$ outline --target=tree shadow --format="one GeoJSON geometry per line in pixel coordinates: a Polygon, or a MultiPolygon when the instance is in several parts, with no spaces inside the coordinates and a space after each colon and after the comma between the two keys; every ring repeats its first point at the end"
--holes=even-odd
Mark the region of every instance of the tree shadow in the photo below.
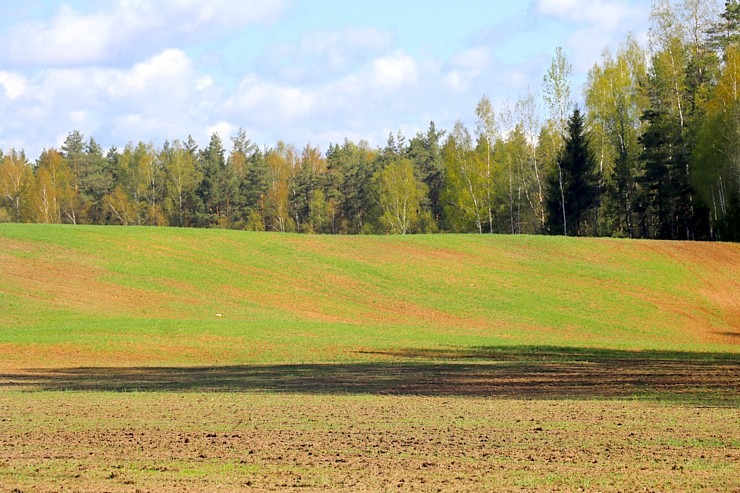
{"type": "Polygon", "coordinates": [[[24,370],[0,374],[0,388],[33,391],[51,391],[252,392],[325,394],[457,396],[520,399],[568,399],[639,398],[740,406],[740,354],[637,351],[531,346],[460,349],[413,349],[371,353],[384,361],[356,363],[223,366],[199,367],[76,368],[24,370]]]}
{"type": "Polygon", "coordinates": [[[740,332],[717,332],[717,334],[722,336],[736,338],[740,338],[740,332]]]}
{"type": "Polygon", "coordinates": [[[625,350],[598,348],[547,346],[488,346],[461,348],[411,348],[382,351],[367,351],[366,354],[384,355],[399,358],[434,360],[465,360],[527,362],[537,361],[610,363],[635,361],[650,362],[669,362],[740,363],[740,353],[714,353],[704,352],[640,350],[625,350]]]}

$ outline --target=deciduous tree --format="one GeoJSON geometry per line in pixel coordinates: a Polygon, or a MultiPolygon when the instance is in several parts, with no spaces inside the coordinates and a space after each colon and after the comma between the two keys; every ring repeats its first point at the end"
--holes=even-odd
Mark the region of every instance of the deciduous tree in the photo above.
{"type": "Polygon", "coordinates": [[[445,162],[446,180],[445,194],[448,210],[447,215],[453,228],[460,231],[467,231],[467,225],[472,223],[478,233],[483,233],[483,221],[487,211],[486,198],[488,184],[486,178],[486,164],[479,154],[475,152],[470,134],[461,121],[457,121],[445,145],[443,153],[445,162]]]}
{"type": "Polygon", "coordinates": [[[162,164],[164,174],[166,199],[165,200],[165,208],[168,214],[170,224],[180,226],[189,226],[193,209],[195,205],[195,192],[201,180],[202,176],[196,166],[195,158],[183,145],[180,141],[175,140],[172,145],[166,145],[160,154],[160,160],[162,164]]]}
{"type": "Polygon", "coordinates": [[[21,222],[25,220],[29,192],[34,180],[33,172],[26,158],[24,153],[11,149],[8,154],[0,155],[0,205],[4,206],[9,212],[9,219],[15,222],[21,222]]]}
{"type": "Polygon", "coordinates": [[[35,177],[33,200],[34,204],[33,208],[37,222],[46,223],[61,223],[64,217],[73,223],[73,214],[74,208],[69,206],[74,202],[73,174],[66,160],[56,149],[43,151],[37,165],[37,171],[35,177]]]}
{"type": "Polygon", "coordinates": [[[421,201],[427,191],[425,185],[416,179],[413,164],[408,158],[401,158],[392,162],[383,169],[377,172],[373,178],[377,193],[380,207],[382,213],[380,220],[385,230],[393,234],[405,234],[411,231],[418,221],[420,214],[421,201]]]}
{"type": "MultiPolygon", "coordinates": [[[[543,97],[549,112],[552,131],[547,134],[552,138],[552,147],[558,154],[563,143],[562,138],[566,127],[567,117],[572,105],[571,88],[573,73],[573,69],[562,48],[558,47],[543,81],[543,97]]],[[[563,232],[566,236],[568,231],[567,220],[567,211],[563,178],[563,174],[558,160],[555,164],[558,169],[558,182],[561,198],[561,204],[563,232]]]]}
{"type": "MultiPolygon", "coordinates": [[[[486,174],[485,198],[489,233],[494,233],[493,218],[492,179],[492,162],[494,146],[499,137],[499,131],[496,120],[495,111],[488,97],[484,94],[481,98],[476,107],[477,125],[476,132],[481,143],[485,154],[486,174]]],[[[513,178],[510,173],[510,191],[513,178]]],[[[512,233],[513,231],[513,220],[512,222],[512,233]]]]}
{"type": "Polygon", "coordinates": [[[638,140],[644,129],[644,123],[641,117],[647,108],[648,100],[644,91],[647,80],[646,54],[639,46],[633,37],[629,36],[614,58],[608,50],[603,54],[601,63],[594,66],[589,74],[585,90],[587,113],[587,122],[592,138],[591,142],[595,154],[600,185],[605,190],[604,199],[599,206],[603,212],[599,214],[601,234],[627,235],[631,237],[636,235],[634,213],[637,191],[636,177],[639,171],[640,146],[638,140]]]}

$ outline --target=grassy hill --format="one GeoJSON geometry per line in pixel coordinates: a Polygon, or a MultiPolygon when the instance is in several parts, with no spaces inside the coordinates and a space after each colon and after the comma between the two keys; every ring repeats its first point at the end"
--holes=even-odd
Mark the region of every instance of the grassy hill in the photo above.
{"type": "Polygon", "coordinates": [[[230,231],[0,224],[0,458],[0,491],[195,491],[228,490],[377,491],[409,489],[448,491],[735,491],[740,457],[740,275],[740,245],[502,236],[318,237],[230,231]]]}
{"type": "Polygon", "coordinates": [[[0,368],[104,366],[211,365],[391,361],[423,354],[428,358],[452,352],[474,358],[482,352],[511,347],[531,351],[544,347],[609,350],[740,353],[740,245],[519,236],[465,236],[353,237],[284,235],[230,231],[154,228],[86,227],[0,224],[0,368]]]}

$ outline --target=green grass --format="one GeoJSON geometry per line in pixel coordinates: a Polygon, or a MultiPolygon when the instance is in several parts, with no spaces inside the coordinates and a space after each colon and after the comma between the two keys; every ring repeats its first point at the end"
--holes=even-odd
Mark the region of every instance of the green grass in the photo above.
{"type": "MultiPolygon", "coordinates": [[[[644,351],[724,352],[738,354],[738,346],[712,336],[737,331],[730,315],[702,291],[706,283],[701,262],[689,263],[663,252],[664,243],[618,240],[515,236],[320,237],[227,231],[154,228],[85,227],[1,224],[0,229],[0,343],[46,355],[56,363],[126,363],[135,348],[131,363],[156,365],[289,363],[366,361],[382,351],[485,347],[546,346],[644,351]],[[30,283],[28,271],[39,278],[30,283]]],[[[725,255],[740,262],[740,246],[720,245],[725,255]]],[[[16,356],[14,364],[22,367],[45,363],[16,356]]]]}

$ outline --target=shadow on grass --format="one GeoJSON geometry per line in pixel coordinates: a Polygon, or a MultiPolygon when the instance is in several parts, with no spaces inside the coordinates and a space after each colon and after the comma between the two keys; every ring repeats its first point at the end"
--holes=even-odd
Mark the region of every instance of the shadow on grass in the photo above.
{"type": "Polygon", "coordinates": [[[516,347],[488,347],[454,350],[425,350],[415,349],[369,353],[380,361],[357,363],[226,366],[199,367],[78,368],[25,370],[0,374],[0,389],[72,391],[233,392],[265,392],[282,393],[457,396],[535,399],[554,399],[636,398],[740,406],[740,355],[716,353],[640,352],[574,348],[520,346],[516,347]]]}
{"type": "Polygon", "coordinates": [[[740,332],[719,332],[718,335],[734,338],[740,338],[740,332]]]}

